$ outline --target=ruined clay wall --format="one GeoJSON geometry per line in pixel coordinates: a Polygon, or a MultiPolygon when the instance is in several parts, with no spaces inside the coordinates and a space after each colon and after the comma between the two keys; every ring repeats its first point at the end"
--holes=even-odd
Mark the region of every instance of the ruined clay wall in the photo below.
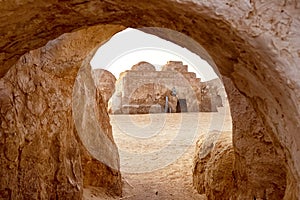
{"type": "Polygon", "coordinates": [[[146,62],[141,62],[133,66],[132,69],[122,73],[116,86],[118,88],[111,101],[109,107],[110,113],[118,114],[119,113],[148,113],[152,105],[159,108],[153,108],[151,112],[164,112],[165,102],[165,97],[168,96],[171,112],[176,112],[177,99],[186,99],[187,107],[187,112],[217,112],[217,107],[223,106],[221,97],[220,99],[217,93],[222,93],[224,101],[225,99],[224,94],[225,92],[221,81],[217,82],[220,84],[213,84],[214,81],[210,81],[210,83],[200,82],[200,78],[196,78],[196,74],[192,72],[187,72],[188,65],[183,65],[181,61],[168,61],[167,65],[162,66],[162,71],[155,71],[154,66],[146,62]],[[172,98],[171,91],[174,87],[176,90],[176,98],[172,98]],[[167,88],[169,92],[166,91],[167,88]]]}
{"type": "Polygon", "coordinates": [[[143,62],[140,62],[132,66],[131,69],[133,71],[156,71],[156,70],[155,66],[147,62],[141,61],[143,62]]]}
{"type": "Polygon", "coordinates": [[[192,72],[188,72],[188,67],[187,65],[183,65],[182,61],[169,61],[164,65],[162,67],[161,72],[177,72],[179,77],[175,77],[174,76],[175,80],[179,78],[179,79],[180,80],[176,81],[176,84],[179,89],[177,90],[178,98],[181,99],[186,99],[188,108],[188,112],[197,112],[201,111],[202,98],[200,78],[196,78],[196,74],[192,72]]]}
{"type": "MultiPolygon", "coordinates": [[[[137,113],[149,113],[149,108],[154,105],[160,107],[160,109],[155,109],[151,112],[164,112],[166,97],[168,95],[169,108],[171,108],[171,112],[176,112],[177,99],[186,99],[188,112],[198,112],[201,102],[201,94],[200,79],[196,78],[196,74],[187,71],[187,66],[182,65],[182,62],[169,61],[163,68],[163,71],[156,71],[153,65],[143,62],[134,65],[132,70],[128,70],[121,75],[116,86],[118,88],[111,101],[110,105],[120,106],[118,107],[110,108],[110,110],[115,110],[114,114],[119,112],[128,113],[128,108],[130,107],[138,109],[140,107],[142,111],[137,113]],[[172,95],[172,89],[176,88],[176,97],[172,95]],[[146,109],[142,109],[142,107],[146,107],[146,109]],[[124,108],[124,111],[120,111],[124,108]]],[[[129,113],[135,113],[133,111],[129,113]]]]}
{"type": "MultiPolygon", "coordinates": [[[[173,71],[167,72],[162,72],[158,71],[154,72],[147,72],[139,73],[141,72],[129,71],[123,79],[124,92],[123,95],[123,102],[126,102],[126,97],[128,97],[130,102],[132,97],[131,96],[136,90],[146,84],[152,83],[156,85],[160,85],[166,87],[171,91],[175,86],[177,94],[177,98],[187,99],[188,100],[191,98],[195,99],[195,94],[193,97],[193,91],[188,81],[185,77],[178,73],[173,71]]],[[[193,111],[193,106],[188,101],[188,107],[189,111],[193,111]]],[[[152,96],[155,98],[156,94],[160,95],[158,91],[153,90],[152,96]]],[[[141,98],[143,98],[144,94],[140,94],[141,98]]],[[[150,92],[144,91],[145,94],[150,92]]]]}
{"type": "Polygon", "coordinates": [[[219,78],[218,78],[205,82],[201,82],[201,87],[202,99],[201,97],[202,102],[200,106],[200,110],[203,111],[217,111],[217,108],[223,106],[228,102],[226,92],[224,86],[222,82],[219,78]]]}

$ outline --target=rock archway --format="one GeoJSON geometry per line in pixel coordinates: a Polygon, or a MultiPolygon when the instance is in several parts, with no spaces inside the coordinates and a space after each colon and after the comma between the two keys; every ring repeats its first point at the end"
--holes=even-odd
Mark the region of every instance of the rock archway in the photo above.
{"type": "MultiPolygon", "coordinates": [[[[1,24],[0,56],[1,76],[10,84],[11,88],[18,87],[10,80],[11,76],[7,72],[11,67],[11,75],[14,70],[13,65],[17,63],[27,63],[27,59],[17,60],[25,53],[45,45],[48,41],[56,38],[63,33],[74,31],[79,28],[99,24],[121,24],[120,30],[126,27],[163,27],[181,32],[192,38],[205,48],[222,77],[230,99],[234,126],[233,135],[236,163],[235,169],[237,174],[238,189],[236,198],[250,198],[255,194],[268,193],[268,181],[251,182],[253,173],[243,171],[243,167],[252,166],[254,162],[261,163],[256,158],[262,157],[271,158],[270,163],[277,159],[282,160],[284,164],[283,172],[286,176],[286,184],[284,199],[298,199],[300,194],[300,161],[299,156],[300,140],[297,136],[299,126],[300,110],[299,106],[300,96],[299,67],[300,59],[299,26],[300,16],[299,12],[300,6],[297,0],[265,2],[255,1],[227,1],[221,2],[213,0],[203,2],[193,1],[128,1],[59,1],[53,0],[32,2],[28,0],[0,2],[1,24]],[[244,152],[252,152],[253,158],[249,160],[244,156],[244,152]],[[236,103],[235,96],[243,98],[243,104],[236,103]],[[257,148],[249,149],[241,149],[245,145],[257,148]],[[249,115],[251,123],[243,124],[242,121],[249,121],[249,115]]],[[[23,120],[16,124],[16,114],[19,96],[14,93],[5,93],[7,88],[1,82],[1,120],[13,125],[9,129],[2,122],[1,137],[3,158],[15,163],[18,158],[18,150],[9,139],[19,137],[18,132],[12,127],[16,126],[24,133],[30,129],[24,125],[23,120]],[[9,134],[9,138],[3,139],[4,133],[9,134]]],[[[159,32],[151,32],[154,34],[186,47],[209,60],[208,56],[192,45],[186,44],[175,36],[159,32]]],[[[20,78],[19,87],[30,93],[28,84],[42,85],[43,81],[39,79],[29,80],[22,80],[23,74],[29,74],[35,71],[30,68],[15,76],[20,78]]],[[[58,65],[53,76],[48,79],[72,77],[68,81],[73,81],[78,68],[66,73],[63,65],[58,65]]],[[[50,109],[42,103],[34,108],[33,116],[39,116],[41,110],[50,109]]],[[[104,29],[100,34],[108,39],[113,33],[104,29]]],[[[62,182],[68,187],[75,188],[76,184],[66,180],[62,182]]],[[[11,168],[15,169],[14,165],[9,166],[5,165],[3,173],[10,172],[11,168]]],[[[32,97],[39,99],[41,94],[37,92],[32,97]]],[[[12,191],[1,188],[8,196],[12,191]]],[[[1,185],[5,185],[6,181],[2,179],[1,185]]],[[[39,188],[31,188],[34,193],[39,188]]],[[[12,174],[18,181],[17,174],[12,174]]],[[[73,159],[66,157],[68,162],[73,159]]],[[[68,116],[70,111],[64,111],[68,116]]],[[[76,53],[72,59],[76,60],[76,53]]],[[[61,176],[63,181],[67,177],[61,176]]],[[[56,191],[57,195],[63,194],[56,191]]]]}

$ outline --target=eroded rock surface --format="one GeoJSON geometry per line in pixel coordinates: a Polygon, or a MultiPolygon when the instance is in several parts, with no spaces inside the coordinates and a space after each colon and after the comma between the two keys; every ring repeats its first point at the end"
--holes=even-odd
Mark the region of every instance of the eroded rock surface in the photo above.
{"type": "Polygon", "coordinates": [[[81,199],[82,187],[83,189],[80,155],[80,151],[76,137],[71,108],[72,80],[76,75],[71,69],[60,73],[60,77],[54,77],[55,73],[51,70],[51,66],[43,68],[39,63],[38,59],[34,60],[41,50],[38,50],[24,56],[22,61],[12,68],[0,82],[1,122],[0,172],[1,176],[0,183],[0,197],[4,199],[54,199],[58,198],[81,199]]]}
{"type": "MultiPolygon", "coordinates": [[[[108,37],[100,33],[104,30],[113,34],[123,28],[119,26],[99,26],[64,35],[54,41],[50,41],[45,47],[31,51],[23,56],[0,81],[1,127],[0,144],[0,197],[6,199],[81,199],[84,185],[84,176],[94,178],[94,174],[86,175],[82,169],[84,158],[92,159],[89,153],[83,155],[81,151],[72,114],[72,95],[75,78],[82,61],[90,51],[108,37]]],[[[116,176],[110,169],[102,166],[103,174],[110,176],[116,176]]],[[[100,123],[109,125],[108,118],[104,118],[100,123]]],[[[104,165],[95,160],[90,161],[96,165],[104,165]]],[[[97,186],[106,185],[100,182],[97,186]]],[[[106,132],[111,135],[111,129],[106,132]]]]}
{"type": "Polygon", "coordinates": [[[252,106],[240,92],[236,90],[229,79],[223,79],[227,86],[227,93],[230,99],[230,103],[236,105],[230,109],[233,121],[233,144],[235,152],[238,156],[235,157],[234,170],[238,190],[235,195],[235,198],[239,199],[243,198],[248,199],[256,198],[257,199],[281,199],[284,197],[287,183],[286,181],[287,177],[287,170],[284,164],[285,160],[282,150],[278,148],[276,142],[272,141],[269,136],[268,131],[264,126],[262,121],[256,114],[252,106]],[[241,120],[244,116],[248,120],[241,120]]]}
{"type": "Polygon", "coordinates": [[[97,187],[101,187],[105,189],[107,193],[118,195],[122,195],[122,189],[120,169],[120,164],[118,150],[113,138],[112,132],[112,128],[109,122],[110,120],[107,111],[107,106],[102,97],[101,90],[94,81],[95,79],[95,73],[92,72],[89,62],[92,55],[90,53],[83,63],[78,73],[73,91],[73,115],[80,140],[81,157],[83,176],[83,183],[84,187],[92,186],[97,187]]]}
{"type": "Polygon", "coordinates": [[[223,79],[227,86],[227,93],[231,101],[235,101],[235,107],[231,108],[231,114],[233,118],[233,130],[232,134],[223,134],[216,132],[210,132],[204,137],[200,138],[197,144],[193,172],[193,180],[194,186],[200,194],[205,193],[209,199],[281,199],[285,196],[287,171],[284,165],[284,157],[283,152],[275,149],[275,145],[268,136],[259,117],[255,115],[252,107],[240,93],[232,86],[232,82],[228,79],[223,79]],[[241,115],[247,116],[248,121],[239,120],[241,115]]]}
{"type": "Polygon", "coordinates": [[[197,142],[196,148],[196,152],[194,157],[193,170],[193,184],[197,191],[201,194],[205,194],[209,200],[230,199],[233,197],[236,191],[236,185],[234,174],[234,151],[232,143],[232,132],[225,132],[213,131],[208,133],[204,136],[201,136],[197,142]]]}
{"type": "MultiPolygon", "coordinates": [[[[122,24],[129,27],[165,27],[184,33],[202,45],[207,51],[200,49],[187,39],[181,40],[179,35],[166,33],[160,30],[148,31],[188,48],[199,55],[205,58],[223,75],[231,79],[234,85],[253,107],[253,111],[262,121],[262,125],[266,132],[261,132],[262,138],[269,137],[277,152],[284,151],[284,165],[287,171],[287,187],[284,199],[300,199],[300,159],[299,155],[300,143],[300,138],[298,137],[300,112],[300,81],[299,77],[300,71],[299,14],[300,5],[298,0],[282,1],[220,1],[216,0],[198,1],[171,1],[167,0],[155,1],[109,1],[85,0],[57,1],[51,0],[47,1],[13,0],[11,1],[2,1],[0,8],[0,50],[1,75],[3,76],[8,70],[23,54],[46,44],[49,40],[57,38],[61,34],[85,26],[96,24],[122,24]]],[[[11,103],[19,99],[12,94],[19,94],[14,91],[10,93],[9,88],[16,88],[15,79],[5,79],[8,85],[3,86],[1,101],[8,107],[0,107],[4,114],[18,109],[17,103],[11,103]]],[[[11,148],[15,143],[1,137],[2,143],[8,144],[0,147],[6,149],[8,158],[14,160],[17,154],[16,148],[11,148]]],[[[17,122],[16,113],[5,114],[5,121],[2,126],[6,130],[10,122],[14,128],[17,122]]],[[[33,122],[26,126],[23,118],[20,127],[18,124],[18,129],[24,127],[20,135],[32,132],[30,127],[35,127],[33,122]]],[[[58,78],[65,74],[58,65],[55,76],[50,75],[50,79],[58,78]]],[[[38,113],[45,108],[42,103],[35,107],[30,104],[34,113],[38,113]]],[[[247,121],[248,116],[239,115],[241,121],[247,121]]],[[[36,85],[41,85],[43,81],[38,79],[31,80],[37,80],[36,85]]],[[[248,127],[241,127],[240,131],[247,132],[248,127]]],[[[255,146],[255,140],[249,140],[250,145],[255,146]]],[[[1,158],[1,163],[7,163],[6,158],[1,158]]],[[[4,194],[10,194],[9,189],[4,189],[4,194]]],[[[103,31],[102,34],[111,36],[109,32],[103,31]]],[[[6,137],[8,133],[4,131],[0,133],[6,137]]],[[[243,155],[236,154],[242,161],[243,155]]],[[[40,98],[38,93],[33,99],[40,98]]],[[[30,69],[28,73],[34,73],[30,69]]],[[[13,135],[14,131],[9,131],[13,135]]],[[[236,101],[231,107],[235,106],[236,101]]]]}
{"type": "Polygon", "coordinates": [[[109,103],[108,102],[115,90],[115,87],[116,79],[112,73],[106,70],[102,69],[93,69],[92,72],[92,74],[95,84],[101,95],[105,104],[109,103]]]}

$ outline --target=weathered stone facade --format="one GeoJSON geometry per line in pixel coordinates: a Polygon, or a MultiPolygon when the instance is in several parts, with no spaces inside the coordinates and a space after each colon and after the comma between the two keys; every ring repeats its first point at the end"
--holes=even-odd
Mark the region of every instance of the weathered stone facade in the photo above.
{"type": "Polygon", "coordinates": [[[212,80],[204,82],[201,83],[201,102],[199,106],[200,107],[199,110],[203,112],[217,111],[217,107],[222,107],[224,103],[228,102],[227,101],[227,97],[222,81],[219,79],[217,78],[212,80]]]}
{"type": "Polygon", "coordinates": [[[114,114],[127,113],[134,114],[138,113],[161,112],[181,112],[185,110],[188,112],[211,111],[217,111],[217,106],[215,103],[216,93],[211,92],[204,89],[205,83],[200,82],[200,78],[196,78],[196,74],[187,70],[188,65],[183,65],[182,61],[169,61],[166,65],[162,66],[162,71],[156,71],[154,66],[149,63],[141,62],[133,66],[131,70],[127,70],[121,74],[119,79],[116,84],[116,91],[110,101],[109,107],[109,111],[114,114]],[[186,103],[186,109],[180,109],[182,103],[181,102],[186,103]],[[209,105],[203,106],[201,102],[204,102],[209,105]]]}

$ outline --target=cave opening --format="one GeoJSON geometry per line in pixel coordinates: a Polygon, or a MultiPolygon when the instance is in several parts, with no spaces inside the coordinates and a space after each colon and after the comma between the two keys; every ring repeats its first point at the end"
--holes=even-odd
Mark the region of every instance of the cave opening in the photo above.
{"type": "MultiPolygon", "coordinates": [[[[229,105],[224,87],[221,80],[217,76],[212,69],[201,69],[202,66],[197,66],[194,73],[187,70],[188,66],[183,64],[187,63],[195,65],[195,60],[186,62],[188,56],[176,52],[176,48],[169,50],[173,55],[166,55],[166,49],[161,56],[164,39],[156,38],[159,42],[151,41],[152,49],[155,45],[160,46],[160,50],[154,49],[158,52],[150,52],[151,47],[145,45],[147,38],[142,38],[143,43],[135,49],[128,47],[129,56],[123,52],[116,53],[114,57],[109,49],[110,39],[105,43],[106,47],[98,49],[91,61],[93,77],[96,86],[102,93],[110,118],[113,136],[118,148],[120,156],[120,168],[124,183],[123,196],[134,196],[138,199],[169,198],[176,196],[180,199],[205,198],[196,192],[193,185],[193,160],[200,152],[195,153],[196,143],[199,137],[204,146],[215,145],[220,135],[231,144],[232,124],[229,105]],[[101,61],[99,57],[106,58],[105,48],[113,62],[101,61]],[[159,63],[152,57],[163,57],[168,63],[159,63]],[[224,106],[215,103],[221,94],[224,106]],[[176,188],[182,187],[180,195],[176,188]],[[127,64],[127,69],[123,71],[114,68],[124,69],[127,64]],[[118,75],[115,71],[119,73],[119,78],[113,77],[118,75]],[[136,58],[131,62],[130,57],[136,58]],[[97,52],[101,52],[96,59],[97,52]],[[206,82],[202,81],[199,77],[203,78],[206,82]],[[178,61],[183,57],[184,61],[178,61]],[[100,69],[94,67],[100,65],[100,69]],[[142,53],[145,49],[149,50],[142,53]],[[205,106],[199,103],[203,102],[205,106]],[[176,61],[166,60],[171,59],[176,61]]],[[[125,45],[113,36],[111,40],[121,46],[125,45]]],[[[136,40],[137,36],[130,36],[125,41],[136,40]]],[[[129,34],[128,29],[123,32],[129,34]]],[[[138,34],[149,35],[142,32],[138,34]]],[[[117,48],[112,45],[112,49],[117,48]]]]}
{"type": "MultiPolygon", "coordinates": [[[[100,160],[112,167],[118,167],[118,153],[110,137],[110,127],[107,122],[106,111],[102,110],[101,129],[92,123],[97,121],[82,108],[95,109],[88,104],[92,101],[85,93],[89,93],[94,96],[95,90],[88,88],[92,83],[87,69],[80,69],[88,81],[75,85],[81,95],[73,101],[72,90],[76,75],[85,57],[93,48],[113,35],[129,26],[135,27],[152,26],[169,28],[184,33],[194,39],[207,50],[219,69],[228,95],[233,123],[234,163],[234,185],[226,185],[233,191],[226,190],[222,193],[219,189],[220,183],[204,179],[214,174],[222,178],[224,170],[221,165],[212,166],[197,190],[204,192],[210,199],[299,199],[300,162],[299,155],[300,140],[298,136],[299,123],[299,5],[296,1],[284,2],[280,1],[222,2],[216,0],[202,1],[174,1],[162,0],[157,2],[149,1],[84,1],[80,3],[73,1],[63,1],[24,3],[15,4],[8,1],[1,2],[2,30],[0,82],[1,122],[1,181],[0,194],[1,198],[20,199],[38,198],[51,199],[81,199],[83,188],[90,185],[107,187],[120,195],[119,173],[97,163],[100,160]],[[78,136],[76,132],[87,131],[87,137],[77,141],[78,136]],[[84,151],[81,143],[85,143],[89,152],[84,151]],[[65,41],[69,36],[73,37],[73,42],[65,41]],[[90,37],[89,33],[96,33],[97,37],[90,37]],[[77,113],[79,117],[72,118],[72,113],[77,113]],[[104,133],[108,136],[94,134],[100,132],[104,133]],[[60,34],[65,34],[53,42],[60,34]],[[96,174],[94,169],[101,169],[96,174]],[[99,157],[98,148],[102,153],[99,157]],[[91,26],[99,24],[97,28],[91,26]]],[[[175,35],[150,29],[144,29],[145,32],[151,33],[183,46],[185,41],[175,35]]],[[[186,44],[192,51],[205,57],[202,50],[186,44]]],[[[200,157],[210,156],[204,150],[200,157]]]]}

